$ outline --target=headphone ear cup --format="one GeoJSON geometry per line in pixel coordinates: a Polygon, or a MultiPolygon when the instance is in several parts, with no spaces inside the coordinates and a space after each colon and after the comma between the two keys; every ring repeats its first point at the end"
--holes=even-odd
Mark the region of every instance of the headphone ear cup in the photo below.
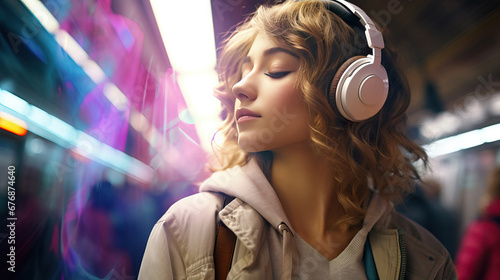
{"type": "MultiPolygon", "coordinates": [[[[336,100],[337,99],[336,95],[337,93],[337,87],[341,78],[349,67],[350,66],[359,59],[363,59],[367,57],[365,56],[355,56],[350,58],[341,65],[333,77],[332,80],[328,94],[328,101],[331,107],[333,108],[338,107],[336,100]]],[[[344,115],[343,111],[342,113],[341,111],[342,115],[344,115]]]]}
{"type": "Polygon", "coordinates": [[[336,107],[343,117],[350,121],[359,122],[372,117],[380,111],[384,104],[388,94],[389,85],[387,73],[382,64],[373,64],[370,58],[362,56],[356,56],[346,61],[339,69],[332,80],[329,95],[329,100],[330,104],[336,107]]]}

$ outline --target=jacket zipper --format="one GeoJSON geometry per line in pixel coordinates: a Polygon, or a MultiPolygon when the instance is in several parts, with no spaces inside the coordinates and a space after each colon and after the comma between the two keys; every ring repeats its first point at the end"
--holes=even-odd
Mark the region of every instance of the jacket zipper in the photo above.
{"type": "Polygon", "coordinates": [[[401,257],[401,264],[399,278],[400,280],[404,280],[406,272],[407,264],[407,253],[405,240],[402,229],[398,229],[399,247],[400,247],[401,257]]]}

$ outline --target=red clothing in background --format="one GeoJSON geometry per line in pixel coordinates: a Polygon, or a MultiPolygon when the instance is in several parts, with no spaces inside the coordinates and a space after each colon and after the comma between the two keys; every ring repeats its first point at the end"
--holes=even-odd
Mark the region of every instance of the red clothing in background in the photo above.
{"type": "Polygon", "coordinates": [[[456,264],[457,275],[460,280],[471,279],[492,279],[496,280],[500,279],[500,199],[496,199],[486,208],[485,215],[480,219],[472,223],[468,228],[462,240],[460,248],[457,255],[456,264]]]}

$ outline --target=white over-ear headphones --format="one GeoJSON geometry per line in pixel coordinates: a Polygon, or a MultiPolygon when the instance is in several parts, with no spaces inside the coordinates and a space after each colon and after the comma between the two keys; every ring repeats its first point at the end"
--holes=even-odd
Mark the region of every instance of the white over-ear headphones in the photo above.
{"type": "Polygon", "coordinates": [[[333,1],[324,1],[326,7],[344,20],[348,24],[352,24],[353,14],[364,27],[368,46],[372,49],[373,53],[367,56],[356,56],[349,59],[343,63],[333,78],[331,84],[328,97],[330,104],[335,105],[342,116],[351,121],[356,122],[362,121],[374,116],[380,111],[387,98],[389,87],[388,77],[385,69],[381,64],[381,52],[384,47],[384,41],[381,33],[362,9],[346,1],[341,0],[333,1]]]}

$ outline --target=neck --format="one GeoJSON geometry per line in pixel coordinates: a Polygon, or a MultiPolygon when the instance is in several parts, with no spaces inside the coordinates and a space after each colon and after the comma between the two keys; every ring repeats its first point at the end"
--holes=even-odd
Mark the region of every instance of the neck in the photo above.
{"type": "Polygon", "coordinates": [[[271,168],[271,184],[275,190],[282,204],[283,208],[295,231],[299,233],[302,237],[311,238],[317,238],[325,235],[330,231],[334,230],[333,226],[343,214],[343,211],[338,200],[335,189],[335,183],[331,174],[334,167],[324,158],[314,156],[312,148],[309,144],[304,144],[273,151],[273,164],[271,168]]]}

